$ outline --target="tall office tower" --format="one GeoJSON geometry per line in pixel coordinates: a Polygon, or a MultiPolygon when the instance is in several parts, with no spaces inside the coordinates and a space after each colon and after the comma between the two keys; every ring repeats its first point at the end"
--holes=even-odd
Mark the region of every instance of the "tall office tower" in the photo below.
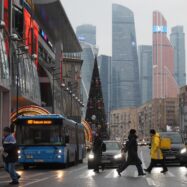
{"type": "Polygon", "coordinates": [[[174,50],[167,36],[167,22],[166,20],[160,12],[156,11],[154,12],[153,13],[153,98],[162,98],[173,97],[177,97],[178,91],[178,85],[174,77],[174,50]]]}
{"type": "Polygon", "coordinates": [[[102,91],[104,100],[105,113],[107,121],[108,123],[109,121],[110,105],[110,97],[111,89],[110,91],[111,85],[111,57],[109,56],[104,55],[100,55],[98,58],[98,62],[100,75],[102,91]]]}
{"type": "Polygon", "coordinates": [[[84,41],[93,45],[96,45],[96,27],[92,25],[86,24],[85,25],[81,25],[76,28],[76,34],[78,38],[80,41],[84,41]]]}
{"type": "Polygon", "coordinates": [[[186,85],[186,73],[185,56],[185,34],[183,30],[183,26],[176,26],[172,28],[172,31],[170,36],[170,40],[174,49],[174,72],[175,78],[179,86],[181,87],[185,85],[186,85]]]}
{"type": "Polygon", "coordinates": [[[139,59],[140,77],[140,84],[141,100],[141,104],[145,104],[144,103],[151,100],[152,98],[152,65],[152,46],[148,45],[143,45],[139,46],[139,59]]]}
{"type": "Polygon", "coordinates": [[[87,107],[88,99],[91,85],[92,73],[94,68],[94,64],[95,58],[96,57],[98,53],[98,49],[96,48],[92,45],[88,43],[84,42],[80,42],[82,49],[83,50],[81,54],[81,58],[83,61],[82,67],[81,70],[81,91],[83,102],[85,106],[86,107],[82,108],[82,116],[84,120],[85,118],[87,107]]]}
{"type": "Polygon", "coordinates": [[[135,27],[134,16],[133,12],[129,9],[120,5],[113,4],[112,9],[112,101],[111,108],[114,109],[124,108],[138,106],[140,103],[139,76],[138,63],[137,47],[136,40],[135,27]]]}

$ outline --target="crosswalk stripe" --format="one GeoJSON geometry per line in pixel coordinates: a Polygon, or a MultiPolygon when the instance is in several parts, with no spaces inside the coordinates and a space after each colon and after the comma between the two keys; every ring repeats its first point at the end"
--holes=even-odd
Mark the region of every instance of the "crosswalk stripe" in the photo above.
{"type": "Polygon", "coordinates": [[[146,180],[149,186],[157,186],[153,180],[154,179],[152,179],[148,177],[147,176],[146,180]]]}
{"type": "Polygon", "coordinates": [[[175,177],[175,175],[169,171],[166,173],[166,177],[175,177]]]}
{"type": "Polygon", "coordinates": [[[118,177],[118,173],[114,170],[110,172],[109,171],[109,175],[108,173],[104,178],[117,178],[118,177]]]}

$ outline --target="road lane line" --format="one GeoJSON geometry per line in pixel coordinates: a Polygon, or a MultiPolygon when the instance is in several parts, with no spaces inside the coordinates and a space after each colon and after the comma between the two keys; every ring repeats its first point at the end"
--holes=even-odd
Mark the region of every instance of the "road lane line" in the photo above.
{"type": "Polygon", "coordinates": [[[20,187],[24,187],[29,186],[33,184],[45,181],[55,177],[57,175],[54,175],[50,177],[47,177],[33,181],[25,184],[21,184],[20,187]]]}
{"type": "Polygon", "coordinates": [[[107,175],[106,174],[104,178],[113,178],[115,176],[115,172],[116,174],[118,173],[114,170],[110,171],[107,175]]]}
{"type": "Polygon", "coordinates": [[[146,180],[149,186],[157,186],[153,180],[151,178],[147,177],[146,180]]]}
{"type": "Polygon", "coordinates": [[[175,175],[169,171],[166,173],[167,178],[168,177],[175,177],[175,175]]]}
{"type": "Polygon", "coordinates": [[[69,170],[64,170],[67,171],[70,173],[76,172],[87,168],[87,166],[83,166],[83,167],[77,169],[69,170]]]}
{"type": "Polygon", "coordinates": [[[144,168],[146,168],[145,161],[143,155],[143,151],[141,149],[140,155],[142,162],[143,169],[144,168]]]}
{"type": "Polygon", "coordinates": [[[32,178],[37,177],[42,175],[46,175],[48,173],[39,173],[31,175],[29,174],[31,173],[25,173],[22,175],[20,176],[26,179],[29,178],[29,179],[32,178]],[[26,175],[28,176],[25,176],[26,175]]]}

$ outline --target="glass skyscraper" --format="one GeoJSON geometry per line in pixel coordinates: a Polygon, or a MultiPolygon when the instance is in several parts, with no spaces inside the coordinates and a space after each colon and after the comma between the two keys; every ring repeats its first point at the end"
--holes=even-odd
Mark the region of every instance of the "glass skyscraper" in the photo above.
{"type": "Polygon", "coordinates": [[[96,48],[92,45],[88,43],[84,42],[80,42],[81,44],[82,50],[83,50],[81,54],[81,58],[83,61],[82,67],[81,70],[81,91],[83,102],[85,106],[82,110],[82,117],[85,118],[89,94],[90,90],[92,75],[94,66],[95,58],[96,57],[98,52],[96,48]]]}
{"type": "Polygon", "coordinates": [[[185,34],[183,30],[183,26],[176,26],[172,28],[172,31],[170,36],[170,40],[174,49],[174,75],[177,82],[180,87],[185,86],[186,84],[186,73],[185,56],[185,34]]]}
{"type": "Polygon", "coordinates": [[[136,40],[134,16],[133,12],[127,8],[117,4],[113,4],[112,9],[112,97],[111,108],[114,109],[124,108],[138,106],[140,103],[139,76],[138,63],[137,47],[136,40]]]}
{"type": "Polygon", "coordinates": [[[153,15],[153,98],[168,98],[168,97],[172,98],[176,98],[178,94],[178,85],[174,77],[174,49],[169,40],[167,36],[167,22],[163,15],[159,12],[154,10],[153,15]]]}
{"type": "Polygon", "coordinates": [[[140,84],[141,100],[141,104],[145,104],[144,103],[151,100],[152,98],[152,46],[148,45],[143,45],[139,46],[139,51],[138,49],[139,55],[139,60],[140,78],[140,84]]]}
{"type": "Polygon", "coordinates": [[[96,45],[96,27],[92,25],[86,24],[82,25],[81,25],[76,28],[76,34],[78,38],[80,41],[84,41],[89,43],[93,45],[96,45]]]}
{"type": "Polygon", "coordinates": [[[98,62],[100,75],[102,90],[104,101],[105,112],[107,119],[108,120],[109,120],[110,104],[111,83],[111,57],[109,56],[104,55],[100,55],[98,58],[98,62]]]}

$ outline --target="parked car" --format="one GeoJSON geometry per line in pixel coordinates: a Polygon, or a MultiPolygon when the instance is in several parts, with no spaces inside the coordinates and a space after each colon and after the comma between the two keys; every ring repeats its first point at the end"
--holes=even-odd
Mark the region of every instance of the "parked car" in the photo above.
{"type": "MultiPolygon", "coordinates": [[[[106,151],[102,153],[101,164],[102,167],[118,167],[118,166],[122,161],[124,159],[124,155],[121,151],[122,147],[119,141],[115,141],[107,140],[109,141],[104,141],[104,142],[106,146],[106,151]]],[[[93,169],[94,165],[94,155],[92,151],[88,156],[88,169],[93,169]]]]}
{"type": "Polygon", "coordinates": [[[181,134],[177,132],[160,132],[161,139],[162,138],[170,138],[171,140],[171,149],[166,150],[162,150],[165,158],[166,162],[179,163],[180,165],[184,165],[187,166],[187,150],[186,143],[183,138],[181,134]]]}

